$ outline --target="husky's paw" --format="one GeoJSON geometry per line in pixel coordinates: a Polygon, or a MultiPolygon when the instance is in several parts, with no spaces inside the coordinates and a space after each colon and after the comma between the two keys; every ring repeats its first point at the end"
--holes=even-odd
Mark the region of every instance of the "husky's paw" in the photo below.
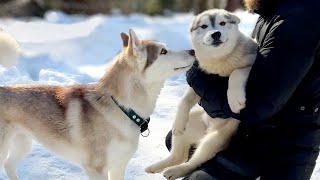
{"type": "Polygon", "coordinates": [[[149,165],[146,169],[145,167],[145,172],[152,174],[155,173],[160,173],[164,170],[159,166],[157,165],[159,164],[154,164],[150,166],[149,165]]]}
{"type": "Polygon", "coordinates": [[[228,101],[231,111],[235,113],[240,113],[241,110],[245,108],[246,104],[246,101],[245,92],[237,91],[228,89],[227,94],[228,101]]]}
{"type": "Polygon", "coordinates": [[[183,177],[187,175],[192,172],[192,168],[190,168],[190,167],[185,164],[187,163],[175,166],[170,167],[165,169],[163,173],[163,176],[168,180],[174,180],[178,178],[183,177]]]}

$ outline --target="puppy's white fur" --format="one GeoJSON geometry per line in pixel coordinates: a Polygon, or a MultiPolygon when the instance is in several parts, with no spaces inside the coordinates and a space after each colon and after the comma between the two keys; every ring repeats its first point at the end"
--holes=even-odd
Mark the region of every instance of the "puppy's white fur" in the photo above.
{"type": "MultiPolygon", "coordinates": [[[[190,31],[192,45],[195,50],[199,63],[199,67],[208,73],[215,74],[222,76],[229,76],[228,101],[232,111],[238,114],[245,106],[245,87],[250,70],[256,56],[257,44],[253,39],[245,35],[239,31],[238,26],[240,19],[235,15],[224,10],[215,9],[206,11],[196,16],[191,26],[190,31]],[[221,33],[215,38],[217,32],[221,33]]],[[[220,151],[226,148],[231,138],[236,132],[240,122],[232,118],[225,119],[217,118],[212,118],[201,108],[197,107],[190,111],[193,106],[201,100],[192,88],[189,88],[179,104],[177,115],[172,130],[173,135],[172,140],[172,148],[170,156],[163,160],[153,165],[146,168],[146,171],[150,173],[157,173],[163,171],[164,177],[170,180],[185,176],[190,173],[203,163],[212,158],[220,151]],[[195,144],[198,147],[188,162],[187,160],[190,147],[195,144]]]]}

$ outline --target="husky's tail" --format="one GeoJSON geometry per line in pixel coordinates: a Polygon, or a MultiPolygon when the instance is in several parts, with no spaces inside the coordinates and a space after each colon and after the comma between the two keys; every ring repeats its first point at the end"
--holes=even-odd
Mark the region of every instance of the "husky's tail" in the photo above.
{"type": "Polygon", "coordinates": [[[19,47],[17,42],[12,36],[0,29],[0,65],[1,65],[6,68],[12,67],[12,66],[16,65],[17,58],[19,57],[20,53],[19,47]]]}

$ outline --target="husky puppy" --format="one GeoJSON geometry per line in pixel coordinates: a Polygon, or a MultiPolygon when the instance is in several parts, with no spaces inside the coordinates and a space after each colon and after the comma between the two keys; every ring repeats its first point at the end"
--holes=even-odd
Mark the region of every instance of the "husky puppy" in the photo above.
{"type": "Polygon", "coordinates": [[[169,50],[163,43],[147,40],[140,40],[131,28],[128,35],[121,33],[123,44],[122,52],[116,56],[113,63],[104,76],[94,85],[51,86],[43,85],[20,85],[0,87],[0,165],[4,164],[6,173],[11,180],[17,180],[16,171],[16,165],[30,152],[33,139],[37,141],[53,152],[72,162],[82,166],[90,179],[124,180],[126,165],[137,149],[140,131],[148,122],[148,118],[154,110],[157,98],[166,79],[171,76],[187,71],[195,61],[194,50],[176,51],[169,50]],[[134,116],[130,118],[127,112],[135,112],[134,116]],[[136,122],[143,122],[140,128],[136,122]]]}
{"type": "MultiPolygon", "coordinates": [[[[255,59],[258,46],[254,40],[239,31],[238,26],[240,19],[235,15],[224,10],[218,9],[212,9],[204,12],[196,16],[191,26],[190,31],[192,45],[195,50],[196,56],[199,62],[199,67],[208,74],[217,74],[224,77],[229,76],[228,93],[228,102],[232,111],[238,114],[245,106],[245,88],[248,76],[252,65],[255,59]]],[[[215,156],[215,154],[227,147],[229,140],[236,132],[239,124],[238,120],[232,118],[226,119],[216,118],[212,118],[201,108],[196,108],[189,112],[193,106],[200,101],[200,98],[190,86],[178,107],[178,111],[176,117],[172,130],[173,133],[172,148],[170,156],[163,160],[153,165],[146,168],[146,172],[153,173],[162,172],[167,179],[174,179],[185,176],[193,171],[200,165],[215,156]],[[192,144],[197,144],[197,149],[188,161],[189,150],[192,144]]]]}

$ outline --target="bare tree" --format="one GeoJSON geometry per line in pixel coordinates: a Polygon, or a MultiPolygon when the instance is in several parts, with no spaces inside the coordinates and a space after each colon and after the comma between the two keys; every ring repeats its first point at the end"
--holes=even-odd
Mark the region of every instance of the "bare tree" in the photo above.
{"type": "Polygon", "coordinates": [[[207,1],[205,0],[194,0],[194,7],[193,5],[194,9],[194,13],[195,15],[199,14],[205,10],[207,9],[207,1]]]}

